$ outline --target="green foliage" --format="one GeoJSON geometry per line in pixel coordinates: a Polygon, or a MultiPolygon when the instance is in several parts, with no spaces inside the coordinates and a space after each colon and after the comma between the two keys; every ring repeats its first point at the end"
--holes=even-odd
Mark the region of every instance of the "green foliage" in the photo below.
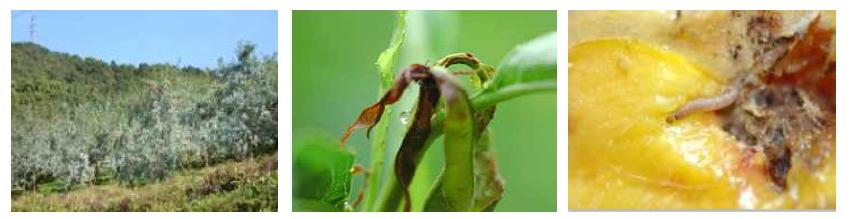
{"type": "Polygon", "coordinates": [[[497,68],[497,73],[492,81],[485,85],[488,87],[473,97],[473,102],[474,108],[478,110],[492,106],[501,101],[525,94],[542,91],[551,90],[555,90],[556,86],[556,33],[553,32],[539,37],[516,47],[501,63],[497,68]]]}
{"type": "Polygon", "coordinates": [[[378,95],[383,94],[383,90],[389,89],[393,84],[393,80],[396,74],[393,71],[400,48],[406,37],[406,12],[403,11],[398,12],[397,24],[388,48],[386,49],[380,54],[375,63],[379,73],[381,82],[380,85],[381,89],[378,95]]]}
{"type": "Polygon", "coordinates": [[[244,42],[236,49],[236,63],[221,62],[221,67],[212,70],[161,64],[128,65],[54,52],[32,43],[12,43],[12,186],[21,190],[64,191],[85,185],[107,183],[112,180],[136,186],[166,179],[173,171],[200,166],[207,166],[233,159],[247,159],[277,151],[277,56],[258,57],[254,53],[254,44],[244,42]]]}
{"type": "Polygon", "coordinates": [[[293,211],[343,211],[348,197],[351,186],[351,175],[349,171],[354,161],[353,155],[347,152],[340,150],[333,141],[319,139],[303,144],[295,145],[293,149],[293,211]]]}
{"type": "Polygon", "coordinates": [[[216,159],[231,158],[244,159],[252,157],[254,153],[268,153],[277,149],[277,65],[271,65],[263,63],[276,63],[277,57],[268,57],[262,62],[253,56],[254,45],[249,43],[241,43],[240,48],[235,52],[239,59],[238,63],[222,66],[214,74],[218,75],[222,85],[208,100],[197,105],[196,112],[204,122],[196,123],[200,128],[199,136],[208,146],[205,151],[216,159]],[[220,145],[232,145],[236,147],[225,148],[220,145]]]}
{"type": "Polygon", "coordinates": [[[177,148],[173,146],[176,124],[174,120],[175,114],[172,104],[172,91],[170,87],[170,83],[167,79],[161,83],[150,84],[143,96],[143,101],[132,109],[129,121],[129,125],[123,133],[112,155],[111,165],[118,175],[120,180],[134,184],[138,184],[153,180],[160,180],[166,177],[169,171],[177,168],[179,162],[177,148]]]}

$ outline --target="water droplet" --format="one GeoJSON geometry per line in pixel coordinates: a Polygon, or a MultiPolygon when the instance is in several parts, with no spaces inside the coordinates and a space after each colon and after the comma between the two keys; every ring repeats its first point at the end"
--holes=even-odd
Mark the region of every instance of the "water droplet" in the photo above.
{"type": "Polygon", "coordinates": [[[407,125],[408,123],[409,118],[410,114],[410,111],[404,111],[400,113],[400,120],[403,125],[407,125]]]}

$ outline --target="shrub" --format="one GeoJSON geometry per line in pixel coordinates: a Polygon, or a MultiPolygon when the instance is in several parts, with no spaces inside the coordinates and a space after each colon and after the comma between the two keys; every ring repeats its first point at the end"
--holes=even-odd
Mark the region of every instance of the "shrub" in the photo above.
{"type": "Polygon", "coordinates": [[[103,180],[117,179],[124,183],[136,185],[166,178],[172,170],[221,162],[231,159],[244,159],[272,152],[277,148],[277,59],[275,55],[257,59],[252,43],[241,43],[236,52],[237,61],[231,63],[221,62],[219,67],[213,70],[203,70],[193,67],[178,67],[167,64],[153,64],[125,65],[48,51],[36,44],[13,44],[12,135],[12,186],[21,190],[38,190],[39,184],[50,183],[52,188],[44,191],[66,190],[78,185],[99,183],[103,180]]]}

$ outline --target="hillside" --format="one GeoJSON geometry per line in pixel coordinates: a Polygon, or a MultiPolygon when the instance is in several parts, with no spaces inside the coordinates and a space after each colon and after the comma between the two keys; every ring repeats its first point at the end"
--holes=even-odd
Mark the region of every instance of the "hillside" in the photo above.
{"type": "Polygon", "coordinates": [[[238,162],[231,161],[206,168],[195,169],[175,172],[173,176],[166,180],[139,187],[128,187],[115,184],[108,184],[93,186],[60,194],[50,194],[30,193],[16,198],[12,204],[12,211],[277,211],[277,162],[276,155],[272,154],[257,159],[238,162]]]}
{"type": "Polygon", "coordinates": [[[254,53],[254,44],[241,42],[237,47],[234,62],[221,62],[216,69],[202,69],[189,66],[181,67],[170,64],[120,64],[87,57],[51,51],[39,45],[30,43],[12,43],[12,190],[14,199],[23,194],[36,193],[47,194],[68,192],[98,185],[113,185],[132,188],[165,181],[175,174],[224,162],[249,160],[267,154],[273,154],[277,149],[277,58],[275,54],[260,57],[254,53]]]}

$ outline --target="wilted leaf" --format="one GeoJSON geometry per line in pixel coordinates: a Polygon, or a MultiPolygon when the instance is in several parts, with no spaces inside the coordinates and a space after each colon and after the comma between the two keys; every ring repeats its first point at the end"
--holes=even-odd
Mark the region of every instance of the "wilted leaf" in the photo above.
{"type": "MultiPolygon", "coordinates": [[[[413,122],[406,133],[395,159],[395,174],[403,190],[405,202],[404,211],[410,211],[410,195],[408,189],[409,184],[413,178],[415,170],[431,130],[430,118],[434,112],[434,109],[440,97],[440,93],[436,84],[430,73],[426,68],[425,71],[426,75],[421,79],[418,103],[413,122]]],[[[400,75],[400,78],[412,77],[410,76],[400,75]]],[[[420,66],[412,66],[412,68],[420,68],[420,66]]]]}
{"type": "MultiPolygon", "coordinates": [[[[471,68],[479,82],[487,81],[493,73],[493,67],[482,68],[478,60],[470,53],[458,53],[446,57],[433,67],[414,64],[403,70],[397,75],[393,86],[387,91],[379,102],[365,109],[354,123],[346,132],[340,142],[342,146],[353,130],[361,128],[372,128],[380,119],[385,106],[397,102],[410,82],[419,82],[420,88],[417,108],[411,125],[406,133],[396,157],[394,170],[404,201],[404,211],[411,211],[411,199],[408,187],[423,153],[430,143],[431,131],[433,127],[431,121],[440,98],[445,98],[445,110],[443,114],[446,122],[440,122],[441,130],[450,130],[445,139],[446,157],[445,179],[446,183],[441,189],[449,210],[455,211],[468,211],[472,208],[474,192],[473,145],[481,129],[476,129],[476,122],[466,91],[455,80],[445,67],[456,64],[463,64],[471,68]]],[[[484,112],[487,112],[481,128],[485,128],[493,113],[493,106],[484,112]]]]}
{"type": "Polygon", "coordinates": [[[295,146],[293,152],[293,211],[343,211],[348,197],[351,185],[351,175],[349,171],[352,166],[354,159],[353,154],[337,149],[332,141],[317,141],[309,143],[295,146]]]}
{"type": "Polygon", "coordinates": [[[479,139],[477,143],[475,154],[475,171],[476,181],[475,202],[473,207],[473,211],[492,211],[502,197],[505,190],[504,185],[504,181],[501,175],[500,175],[494,152],[490,148],[491,135],[486,130],[479,139]]]}

